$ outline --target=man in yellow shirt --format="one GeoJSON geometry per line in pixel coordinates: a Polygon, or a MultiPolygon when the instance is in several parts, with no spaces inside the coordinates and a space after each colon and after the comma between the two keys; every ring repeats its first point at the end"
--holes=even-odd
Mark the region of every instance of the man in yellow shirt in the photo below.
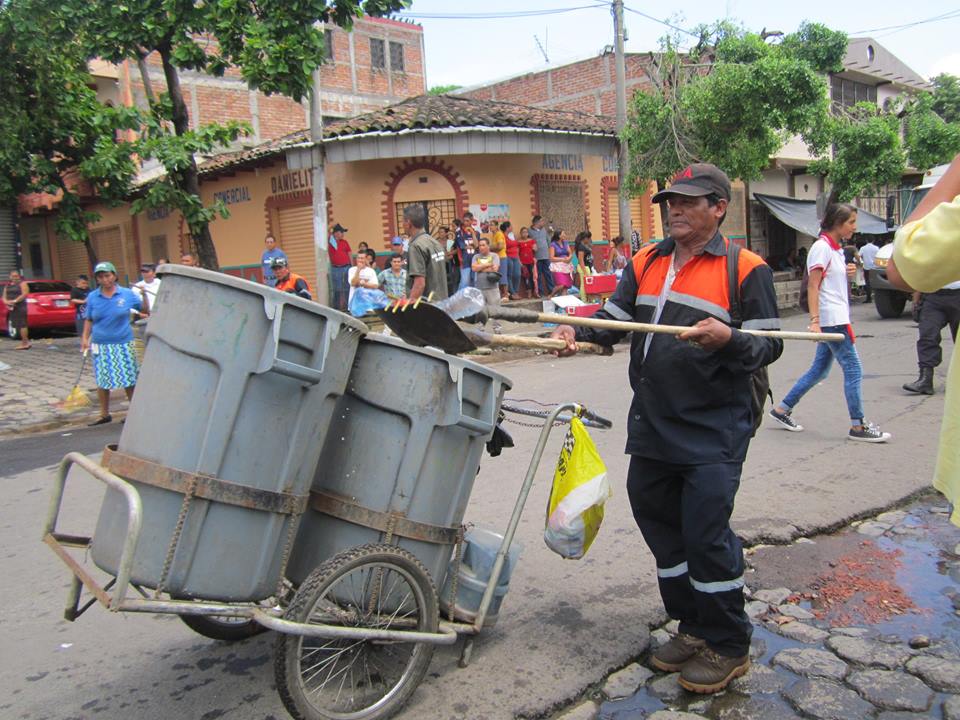
{"type": "MultiPolygon", "coordinates": [[[[960,155],[958,155],[942,178],[928,193],[897,233],[893,256],[887,268],[888,280],[904,289],[934,292],[960,279],[960,155]]],[[[955,348],[949,369],[939,451],[933,484],[953,505],[951,521],[960,527],[960,365],[955,348]]]]}

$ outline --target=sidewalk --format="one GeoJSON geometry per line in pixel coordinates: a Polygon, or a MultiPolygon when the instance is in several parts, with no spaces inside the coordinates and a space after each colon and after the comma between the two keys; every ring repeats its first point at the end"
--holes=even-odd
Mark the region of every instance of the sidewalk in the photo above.
{"type": "MultiPolygon", "coordinates": [[[[92,363],[88,360],[79,384],[92,402],[89,406],[73,412],[64,411],[60,406],[73,388],[82,362],[78,337],[54,338],[44,337],[34,340],[30,350],[16,351],[17,342],[3,336],[0,340],[0,436],[18,433],[53,429],[92,422],[99,414],[92,363]]],[[[111,396],[111,413],[118,422],[126,412],[127,401],[121,389],[111,396]]]]}

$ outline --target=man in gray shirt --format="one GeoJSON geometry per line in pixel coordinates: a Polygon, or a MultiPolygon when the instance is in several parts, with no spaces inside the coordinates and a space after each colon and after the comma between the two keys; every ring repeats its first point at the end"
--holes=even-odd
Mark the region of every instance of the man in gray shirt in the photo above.
{"type": "Polygon", "coordinates": [[[445,249],[425,231],[426,214],[422,205],[411,205],[404,208],[403,215],[403,229],[412,238],[408,247],[407,296],[409,302],[417,301],[422,295],[425,299],[440,300],[448,298],[445,249]]]}
{"type": "Polygon", "coordinates": [[[538,288],[540,297],[546,297],[553,293],[554,287],[553,275],[550,269],[549,249],[550,239],[547,231],[544,227],[543,218],[539,215],[534,215],[528,233],[535,242],[535,255],[538,279],[538,288]]]}

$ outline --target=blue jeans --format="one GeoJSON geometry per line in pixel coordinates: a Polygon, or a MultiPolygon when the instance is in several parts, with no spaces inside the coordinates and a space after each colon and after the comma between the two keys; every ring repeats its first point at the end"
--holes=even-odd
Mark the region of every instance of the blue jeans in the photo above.
{"type": "Polygon", "coordinates": [[[836,359],[842,370],[844,377],[844,391],[852,425],[861,425],[864,416],[861,392],[862,366],[856,348],[849,335],[847,326],[833,326],[820,328],[826,333],[843,333],[846,339],[841,343],[827,342],[818,343],[813,364],[797,382],[784,398],[781,405],[789,411],[793,409],[809,390],[828,376],[832,359],[836,359]]]}
{"type": "Polygon", "coordinates": [[[503,259],[501,268],[501,272],[506,276],[508,289],[509,294],[514,296],[519,294],[521,269],[519,258],[509,257],[503,259]]]}
{"type": "Polygon", "coordinates": [[[467,287],[475,287],[475,276],[469,264],[466,266],[460,268],[460,284],[458,290],[462,290],[467,287]]]}
{"type": "Polygon", "coordinates": [[[552,272],[550,269],[550,259],[536,259],[539,288],[540,295],[547,295],[553,292],[555,285],[552,272]]]}
{"type": "MultiPolygon", "coordinates": [[[[348,275],[350,266],[331,266],[330,271],[331,280],[332,302],[331,306],[336,309],[341,311],[346,312],[349,293],[348,275]]],[[[318,298],[318,302],[323,302],[324,298],[318,298]]]]}

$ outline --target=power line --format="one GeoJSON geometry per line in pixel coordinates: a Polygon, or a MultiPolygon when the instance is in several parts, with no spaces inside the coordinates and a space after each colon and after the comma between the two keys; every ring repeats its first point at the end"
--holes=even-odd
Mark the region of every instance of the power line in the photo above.
{"type": "Polygon", "coordinates": [[[403,18],[418,19],[471,19],[475,20],[496,19],[506,19],[560,14],[583,10],[609,6],[604,2],[596,2],[592,4],[562,8],[531,10],[492,12],[458,13],[422,13],[401,12],[396,15],[403,18]]]}
{"type": "Polygon", "coordinates": [[[684,33],[693,37],[700,38],[699,34],[675,25],[635,9],[625,6],[624,7],[625,10],[660,24],[677,31],[684,33]]]}
{"type": "Polygon", "coordinates": [[[852,35],[863,35],[871,33],[880,32],[891,30],[895,31],[905,29],[923,24],[960,17],[960,11],[954,10],[940,15],[925,19],[903,24],[891,26],[856,31],[849,33],[852,35]]]}

